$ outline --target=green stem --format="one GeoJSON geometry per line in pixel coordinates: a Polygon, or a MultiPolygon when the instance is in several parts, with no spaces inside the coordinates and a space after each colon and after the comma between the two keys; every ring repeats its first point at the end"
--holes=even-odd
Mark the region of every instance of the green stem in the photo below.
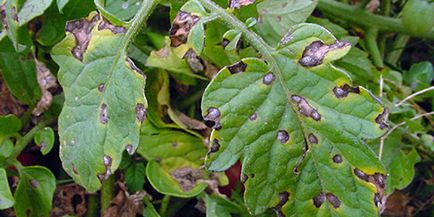
{"type": "Polygon", "coordinates": [[[19,154],[23,151],[26,146],[31,142],[34,137],[36,133],[45,127],[53,121],[53,119],[47,119],[40,121],[37,125],[32,128],[28,133],[18,140],[14,148],[13,152],[9,158],[8,157],[8,162],[11,162],[17,158],[19,154]]]}
{"type": "MultiPolygon", "coordinates": [[[[406,33],[406,34],[414,36],[419,37],[407,31],[404,27],[400,19],[397,19],[379,15],[372,14],[365,10],[360,9],[360,8],[342,3],[332,0],[320,0],[318,4],[317,8],[326,14],[334,16],[338,18],[352,23],[362,27],[373,27],[378,28],[379,31],[398,32],[406,33]]],[[[430,39],[434,39],[434,32],[432,32],[423,37],[430,39]]]]}
{"type": "Polygon", "coordinates": [[[170,195],[164,195],[163,200],[162,198],[161,206],[159,212],[160,216],[164,217],[167,216],[167,211],[168,207],[171,197],[170,195]]]}
{"type": "Polygon", "coordinates": [[[395,39],[393,44],[392,45],[391,50],[386,57],[386,62],[392,65],[396,65],[406,45],[410,38],[408,35],[402,34],[398,34],[395,39]]]}
{"type": "Polygon", "coordinates": [[[374,28],[369,28],[366,32],[365,36],[365,40],[366,44],[368,50],[371,55],[371,58],[375,66],[379,68],[384,68],[384,65],[381,53],[376,40],[377,38],[378,33],[378,29],[374,28]]]}
{"type": "Polygon", "coordinates": [[[86,216],[87,217],[93,217],[98,216],[98,195],[96,194],[90,194],[88,197],[87,209],[86,216]]]}
{"type": "Polygon", "coordinates": [[[126,51],[136,35],[138,34],[140,29],[143,27],[144,23],[150,15],[154,7],[158,4],[159,0],[144,0],[140,8],[130,26],[124,38],[123,39],[121,45],[122,43],[121,50],[126,51]]]}
{"type": "Polygon", "coordinates": [[[109,208],[113,197],[114,197],[115,183],[116,179],[114,175],[112,175],[106,180],[102,183],[101,194],[101,215],[104,215],[105,211],[109,208]]]}

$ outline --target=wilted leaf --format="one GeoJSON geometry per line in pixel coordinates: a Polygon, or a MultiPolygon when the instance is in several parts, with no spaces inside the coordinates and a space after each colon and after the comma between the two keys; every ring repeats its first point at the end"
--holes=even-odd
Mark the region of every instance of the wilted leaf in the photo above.
{"type": "Polygon", "coordinates": [[[135,217],[143,212],[144,205],[143,202],[144,197],[147,197],[146,192],[142,191],[140,191],[132,195],[131,195],[126,191],[124,189],[120,189],[118,193],[115,198],[111,201],[111,206],[106,210],[102,216],[105,217],[135,217]]]}
{"type": "Polygon", "coordinates": [[[51,105],[53,98],[51,91],[55,90],[57,87],[57,83],[56,78],[45,65],[45,64],[36,60],[37,78],[38,83],[42,94],[41,98],[34,109],[33,108],[32,114],[36,116],[39,116],[48,109],[51,105]]]}
{"type": "Polygon", "coordinates": [[[48,154],[51,150],[54,144],[54,131],[49,127],[45,127],[36,133],[34,139],[36,144],[41,147],[41,153],[44,155],[48,154]]]}
{"type": "Polygon", "coordinates": [[[200,179],[206,179],[204,171],[199,168],[201,164],[202,158],[206,153],[206,149],[202,141],[198,138],[180,131],[165,129],[160,129],[153,127],[148,121],[142,130],[141,143],[137,151],[142,156],[149,161],[147,165],[147,176],[149,181],[155,189],[162,193],[179,197],[191,197],[197,195],[207,187],[207,184],[200,182],[200,179]]]}
{"type": "Polygon", "coordinates": [[[129,153],[133,153],[139,142],[139,134],[140,126],[146,117],[146,108],[147,104],[144,94],[145,77],[142,73],[126,55],[125,46],[129,42],[125,40],[125,27],[113,25],[96,13],[92,13],[89,17],[74,21],[68,22],[66,30],[68,32],[64,40],[53,48],[52,57],[60,67],[58,78],[63,88],[65,96],[65,103],[59,118],[60,154],[64,169],[76,182],[82,185],[90,192],[94,192],[100,188],[101,184],[100,180],[105,179],[113,173],[119,165],[123,151],[127,149],[129,153]]]}
{"type": "Polygon", "coordinates": [[[276,45],[279,40],[290,30],[290,27],[296,24],[303,23],[310,15],[316,6],[319,0],[295,0],[281,1],[265,0],[257,5],[257,10],[259,15],[258,20],[258,24],[255,26],[263,38],[271,44],[276,45]]]}
{"type": "Polygon", "coordinates": [[[17,188],[15,192],[15,198],[16,202],[14,207],[17,215],[17,217],[32,217],[49,216],[50,211],[52,206],[52,200],[54,192],[56,187],[55,178],[51,171],[44,167],[38,166],[33,166],[29,167],[25,167],[19,170],[20,176],[20,180],[18,184],[17,188]]]}
{"type": "Polygon", "coordinates": [[[245,201],[250,212],[255,215],[265,212],[267,208],[274,208],[279,215],[295,216],[377,216],[379,211],[378,207],[385,188],[385,170],[371,149],[362,142],[362,138],[367,139],[378,137],[385,133],[387,112],[369,91],[359,86],[353,86],[347,74],[333,66],[330,62],[343,56],[351,49],[348,42],[336,40],[329,32],[319,26],[311,24],[293,26],[292,34],[285,36],[281,43],[281,49],[272,53],[272,58],[276,65],[272,68],[262,60],[255,58],[247,58],[238,63],[224,67],[206,89],[202,103],[202,115],[209,125],[215,125],[210,140],[212,144],[205,163],[209,169],[215,171],[222,171],[227,169],[240,159],[243,165],[241,178],[245,186],[245,201]]]}
{"type": "Polygon", "coordinates": [[[5,169],[1,168],[0,169],[0,210],[6,209],[12,207],[14,204],[14,199],[10,190],[7,175],[5,169]]]}

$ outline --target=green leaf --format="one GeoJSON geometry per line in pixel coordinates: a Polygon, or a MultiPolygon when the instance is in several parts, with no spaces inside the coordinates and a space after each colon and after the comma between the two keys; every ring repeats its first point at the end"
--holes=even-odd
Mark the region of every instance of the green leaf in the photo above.
{"type": "Polygon", "coordinates": [[[50,6],[53,0],[26,0],[20,10],[18,14],[18,17],[19,25],[22,26],[33,19],[34,18],[43,14],[46,9],[50,6]]]}
{"type": "Polygon", "coordinates": [[[146,217],[160,217],[159,213],[156,211],[152,203],[145,199],[145,207],[143,211],[143,216],[146,217]]]}
{"type": "Polygon", "coordinates": [[[273,45],[277,44],[282,37],[290,30],[290,27],[296,24],[303,23],[310,15],[315,8],[319,0],[295,0],[281,1],[265,0],[257,5],[258,16],[258,23],[256,27],[258,31],[264,39],[273,45]]]}
{"type": "Polygon", "coordinates": [[[146,170],[147,176],[149,181],[154,188],[161,193],[179,197],[193,197],[203,191],[208,185],[200,182],[199,179],[203,179],[205,174],[199,168],[202,162],[201,158],[205,155],[206,149],[201,139],[180,131],[154,128],[148,121],[142,129],[141,142],[137,152],[142,156],[149,161],[146,170]]]}
{"type": "Polygon", "coordinates": [[[378,216],[377,202],[381,199],[385,181],[385,170],[373,151],[363,143],[362,139],[372,139],[383,135],[386,129],[385,118],[387,111],[369,91],[359,86],[352,86],[351,81],[347,74],[333,66],[330,62],[344,56],[350,49],[350,43],[338,41],[326,30],[318,25],[302,24],[293,27],[291,36],[285,39],[279,50],[272,52],[268,60],[271,66],[256,58],[247,58],[236,64],[223,68],[205,90],[202,103],[202,115],[209,125],[215,125],[210,140],[212,144],[205,161],[208,169],[214,171],[222,171],[229,168],[240,159],[242,163],[242,180],[245,186],[245,202],[252,214],[256,215],[274,207],[277,212],[289,216],[378,216]]]}
{"type": "Polygon", "coordinates": [[[137,12],[143,0],[128,0],[124,1],[114,0],[94,0],[94,3],[101,14],[112,23],[116,25],[123,25],[127,21],[134,17],[134,16],[137,12]]]}
{"type": "Polygon", "coordinates": [[[67,5],[70,0],[56,0],[57,5],[58,9],[59,12],[63,12],[63,8],[67,5]]]}
{"type": "Polygon", "coordinates": [[[126,149],[131,155],[138,145],[140,126],[146,116],[147,103],[144,94],[145,78],[142,73],[127,56],[125,48],[129,42],[132,33],[130,29],[127,33],[125,27],[115,26],[104,20],[97,13],[91,13],[88,18],[68,22],[66,29],[68,32],[64,40],[55,46],[52,51],[52,57],[60,67],[58,78],[63,88],[65,96],[65,103],[59,118],[60,154],[63,166],[67,173],[78,183],[83,186],[90,192],[94,192],[100,188],[101,184],[100,179],[105,179],[117,169],[121,160],[122,152],[126,149]]]}
{"type": "Polygon", "coordinates": [[[44,167],[38,166],[33,166],[29,167],[24,167],[19,170],[20,176],[20,180],[18,184],[17,188],[15,192],[15,198],[16,202],[14,207],[17,217],[34,217],[49,216],[52,205],[52,200],[54,193],[56,187],[55,178],[51,171],[44,167]]]}
{"type": "Polygon", "coordinates": [[[354,82],[360,84],[365,84],[369,82],[367,81],[374,80],[374,81],[378,80],[380,74],[376,70],[372,63],[369,59],[367,53],[356,47],[352,47],[348,54],[341,59],[336,61],[336,65],[350,73],[352,77],[354,82]]]}
{"type": "Polygon", "coordinates": [[[37,145],[41,147],[41,153],[44,155],[48,154],[51,150],[54,144],[54,133],[53,129],[49,127],[46,127],[42,129],[35,134],[34,140],[37,145]]]}
{"type": "Polygon", "coordinates": [[[9,208],[13,206],[15,201],[10,190],[7,176],[6,171],[4,168],[0,168],[0,210],[9,208]]]}
{"type": "Polygon", "coordinates": [[[12,154],[14,147],[14,146],[13,142],[9,139],[4,139],[0,138],[0,152],[1,150],[0,157],[4,157],[3,158],[0,158],[0,160],[5,160],[3,159],[7,158],[12,154]]]}
{"type": "Polygon", "coordinates": [[[17,117],[14,115],[7,115],[5,116],[0,116],[0,136],[3,136],[12,134],[17,132],[21,129],[22,125],[21,120],[17,117]]]}
{"type": "Polygon", "coordinates": [[[410,86],[413,90],[413,91],[417,91],[430,87],[431,83],[431,82],[434,78],[434,70],[433,66],[430,62],[426,61],[415,64],[413,64],[409,70],[404,72],[403,75],[403,81],[410,86]]]}
{"type": "Polygon", "coordinates": [[[14,97],[15,97],[23,103],[31,106],[37,103],[41,96],[41,92],[36,78],[36,68],[34,60],[30,52],[15,53],[17,52],[0,52],[0,72],[10,91],[14,97]]]}
{"type": "Polygon", "coordinates": [[[206,216],[209,217],[232,217],[234,213],[235,214],[240,213],[240,211],[236,204],[222,197],[220,197],[216,195],[212,195],[204,194],[203,199],[205,203],[206,207],[206,216]]]}
{"type": "Polygon", "coordinates": [[[142,189],[145,182],[146,172],[146,168],[144,164],[145,163],[138,162],[137,163],[133,163],[128,167],[126,168],[124,173],[125,177],[125,183],[128,188],[129,192],[133,194],[138,191],[142,189]]]}

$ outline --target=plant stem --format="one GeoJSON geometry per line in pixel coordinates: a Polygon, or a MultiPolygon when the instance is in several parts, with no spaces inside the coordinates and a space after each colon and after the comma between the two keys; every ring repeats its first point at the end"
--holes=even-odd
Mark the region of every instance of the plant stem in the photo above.
{"type": "Polygon", "coordinates": [[[371,55],[371,58],[374,64],[377,68],[384,68],[384,64],[382,58],[376,39],[377,39],[378,31],[378,29],[374,28],[368,28],[368,31],[367,29],[365,37],[366,45],[368,50],[371,55]]]}
{"type": "Polygon", "coordinates": [[[112,175],[106,180],[102,183],[101,194],[101,210],[101,215],[104,215],[105,211],[109,208],[113,197],[114,197],[115,183],[116,180],[114,175],[112,175]]]}
{"type": "Polygon", "coordinates": [[[421,90],[408,96],[396,104],[395,106],[398,107],[403,104],[403,103],[416,96],[429,91],[434,90],[434,86],[431,86],[431,87],[421,90]]]}
{"type": "Polygon", "coordinates": [[[164,217],[167,216],[167,211],[168,207],[171,197],[170,195],[164,195],[163,200],[162,198],[161,206],[159,212],[160,216],[164,217]]]}
{"type": "Polygon", "coordinates": [[[53,119],[47,119],[40,121],[37,125],[32,128],[28,133],[18,140],[14,148],[13,152],[9,158],[8,157],[8,162],[12,162],[9,160],[15,160],[18,156],[24,149],[32,140],[35,134],[39,131],[45,127],[53,121],[53,119]]]}
{"type": "Polygon", "coordinates": [[[403,34],[398,34],[395,39],[393,44],[392,45],[391,50],[386,57],[386,62],[392,65],[396,65],[401,55],[404,50],[405,46],[409,40],[411,38],[407,35],[403,34]]]}
{"type": "MultiPolygon", "coordinates": [[[[367,11],[354,6],[349,5],[332,0],[320,0],[318,4],[317,8],[326,14],[334,16],[362,27],[376,27],[379,31],[398,32],[406,33],[406,34],[414,36],[419,37],[407,31],[402,24],[401,20],[384,16],[372,14],[367,11]]],[[[430,39],[434,39],[434,31],[422,37],[430,39]]]]}
{"type": "Polygon", "coordinates": [[[126,52],[129,46],[133,40],[135,36],[139,33],[139,31],[143,26],[144,23],[150,15],[153,9],[158,3],[159,0],[144,0],[142,4],[130,26],[125,36],[122,41],[121,45],[122,45],[121,49],[126,52]]]}
{"type": "Polygon", "coordinates": [[[86,217],[91,217],[98,216],[98,195],[96,194],[89,194],[88,199],[87,208],[86,217]]]}

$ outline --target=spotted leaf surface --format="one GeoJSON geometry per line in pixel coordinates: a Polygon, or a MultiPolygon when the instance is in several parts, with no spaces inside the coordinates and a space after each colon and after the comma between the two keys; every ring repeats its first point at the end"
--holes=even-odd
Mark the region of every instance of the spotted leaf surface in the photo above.
{"type": "Polygon", "coordinates": [[[54,47],[52,53],[53,58],[60,67],[58,78],[63,88],[65,96],[65,103],[59,118],[60,154],[64,168],[71,177],[78,183],[82,185],[90,192],[94,192],[100,188],[102,180],[108,178],[117,168],[121,160],[122,152],[126,149],[131,155],[138,145],[140,126],[146,117],[146,110],[147,104],[144,93],[145,78],[142,73],[126,55],[124,38],[127,32],[124,27],[113,25],[96,13],[91,13],[88,18],[68,22],[66,29],[67,33],[65,39],[54,47]]]}
{"type": "Polygon", "coordinates": [[[148,162],[146,170],[148,180],[156,190],[162,193],[178,197],[193,197],[203,191],[208,186],[202,180],[206,178],[200,167],[203,163],[203,157],[206,153],[206,148],[201,139],[181,131],[166,129],[161,129],[154,127],[148,120],[142,129],[140,145],[138,149],[138,153],[145,158],[148,162]]]}
{"type": "Polygon", "coordinates": [[[363,139],[371,139],[383,135],[387,126],[385,122],[387,111],[371,93],[363,87],[353,86],[347,73],[333,66],[330,62],[343,56],[351,49],[348,42],[336,40],[328,31],[318,25],[302,24],[293,27],[292,34],[284,37],[278,50],[272,52],[274,68],[259,58],[248,58],[222,69],[206,89],[202,103],[202,114],[208,125],[214,127],[210,140],[211,145],[205,161],[208,169],[215,171],[225,171],[240,159],[243,165],[241,179],[245,186],[245,201],[251,214],[260,214],[273,207],[278,216],[378,216],[386,178],[384,169],[372,150],[363,143],[363,139]]]}

